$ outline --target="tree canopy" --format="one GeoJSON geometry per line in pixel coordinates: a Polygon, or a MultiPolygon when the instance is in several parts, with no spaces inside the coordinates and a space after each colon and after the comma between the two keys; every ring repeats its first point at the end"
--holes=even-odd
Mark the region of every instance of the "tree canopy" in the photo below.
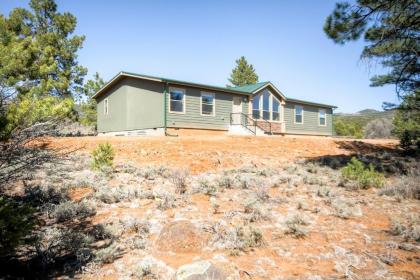
{"type": "Polygon", "coordinates": [[[412,93],[420,87],[420,67],[418,58],[420,50],[420,3],[416,0],[358,0],[354,5],[347,2],[337,3],[335,9],[327,18],[324,27],[324,31],[335,43],[344,44],[350,41],[356,40],[363,36],[366,44],[361,56],[362,58],[375,59],[381,63],[390,72],[377,75],[372,78],[372,86],[381,86],[389,84],[395,85],[398,94],[403,95],[407,93],[412,93]]]}
{"type": "Polygon", "coordinates": [[[233,69],[229,79],[228,79],[231,84],[235,86],[241,86],[251,84],[258,82],[258,76],[255,72],[255,70],[252,64],[249,64],[244,56],[242,56],[234,62],[236,62],[236,67],[233,69]]]}
{"type": "Polygon", "coordinates": [[[88,80],[83,87],[83,96],[87,99],[82,102],[81,107],[82,111],[82,115],[80,119],[80,122],[85,125],[96,125],[97,115],[96,101],[92,97],[99,89],[103,87],[105,83],[103,79],[100,77],[99,73],[96,72],[93,77],[93,79],[88,80]]]}
{"type": "Polygon", "coordinates": [[[8,17],[0,14],[0,90],[5,94],[19,94],[28,93],[39,96],[50,95],[61,97],[71,97],[73,92],[77,92],[82,85],[87,69],[79,65],[77,59],[77,51],[82,48],[84,36],[72,35],[76,27],[77,21],[71,13],[58,13],[55,0],[31,0],[29,4],[31,10],[16,8],[11,11],[8,17]]]}
{"type": "MultiPolygon", "coordinates": [[[[418,0],[358,0],[353,4],[346,2],[337,3],[335,9],[327,18],[324,26],[324,30],[328,37],[338,44],[344,44],[351,41],[357,40],[363,36],[366,43],[361,58],[378,61],[388,72],[371,77],[371,86],[395,85],[396,92],[402,103],[398,107],[399,111],[394,121],[395,129],[394,133],[399,136],[404,148],[408,148],[414,144],[420,147],[420,127],[419,123],[420,115],[420,66],[419,62],[420,44],[420,4],[418,0]]],[[[395,107],[395,104],[384,103],[385,107],[395,107]]]]}

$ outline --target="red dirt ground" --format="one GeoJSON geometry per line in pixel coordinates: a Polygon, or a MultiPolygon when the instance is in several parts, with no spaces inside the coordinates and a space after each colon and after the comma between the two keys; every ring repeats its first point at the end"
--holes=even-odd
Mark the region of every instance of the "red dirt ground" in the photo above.
{"type": "Polygon", "coordinates": [[[154,164],[164,164],[172,167],[189,168],[191,173],[195,174],[212,170],[231,168],[248,164],[261,165],[276,162],[283,162],[297,159],[312,158],[328,155],[351,154],[356,152],[361,153],[368,153],[376,150],[391,149],[396,148],[397,140],[357,140],[339,139],[324,137],[284,137],[276,136],[268,137],[212,136],[161,137],[77,137],[47,138],[48,145],[53,148],[73,150],[77,149],[81,152],[91,152],[100,143],[109,142],[114,148],[116,156],[116,162],[130,162],[140,166],[154,164]]]}

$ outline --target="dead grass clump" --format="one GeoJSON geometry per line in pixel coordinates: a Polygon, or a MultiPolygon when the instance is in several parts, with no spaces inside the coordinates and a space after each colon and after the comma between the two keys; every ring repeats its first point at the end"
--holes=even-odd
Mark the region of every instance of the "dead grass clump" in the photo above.
{"type": "Polygon", "coordinates": [[[341,198],[335,198],[330,201],[332,207],[333,207],[335,216],[345,219],[349,219],[350,217],[357,216],[361,216],[362,214],[360,207],[359,207],[352,202],[341,198]]]}
{"type": "MultiPolygon", "coordinates": [[[[90,250],[88,249],[93,240],[91,237],[83,233],[71,230],[66,229],[62,229],[54,226],[43,229],[38,235],[38,237],[35,242],[35,247],[37,256],[41,261],[44,266],[54,263],[56,259],[60,256],[66,255],[81,256],[80,252],[84,251],[86,255],[90,255],[90,250]]],[[[77,260],[81,262],[85,260],[83,260],[77,260]]]]}
{"type": "Polygon", "coordinates": [[[287,234],[288,234],[292,235],[297,238],[302,238],[308,235],[308,231],[305,226],[309,224],[308,223],[307,218],[302,215],[298,213],[288,218],[285,222],[285,224],[287,228],[285,232],[287,234]]]}
{"type": "Polygon", "coordinates": [[[91,233],[97,241],[98,240],[114,239],[118,237],[118,230],[113,226],[109,224],[97,224],[96,226],[95,224],[91,232],[91,233]]]}
{"type": "Polygon", "coordinates": [[[216,195],[217,191],[217,188],[215,184],[209,180],[204,178],[199,181],[199,183],[197,191],[200,193],[202,193],[209,196],[213,196],[216,195]]]}
{"type": "Polygon", "coordinates": [[[153,272],[151,264],[143,262],[141,262],[137,267],[133,273],[132,276],[136,277],[136,279],[158,279],[156,275],[153,272]]]}
{"type": "Polygon", "coordinates": [[[418,214],[408,215],[405,219],[395,219],[391,220],[391,224],[390,231],[391,234],[401,236],[407,241],[413,241],[420,242],[420,217],[418,214]]]}
{"type": "Polygon", "coordinates": [[[164,192],[156,195],[156,199],[158,200],[157,208],[161,210],[165,210],[170,209],[176,207],[176,199],[174,195],[170,193],[166,192],[164,192]]]}
{"type": "Polygon", "coordinates": [[[125,232],[134,232],[141,235],[148,235],[150,231],[150,224],[146,221],[138,219],[138,218],[128,216],[123,218],[120,222],[121,223],[123,227],[125,232]]]}
{"type": "Polygon", "coordinates": [[[242,252],[250,248],[264,246],[263,233],[259,229],[252,227],[242,227],[244,226],[228,227],[224,226],[223,224],[219,222],[212,226],[209,230],[213,233],[212,242],[217,248],[226,249],[230,250],[231,255],[238,255],[242,252]]]}
{"type": "Polygon", "coordinates": [[[132,174],[136,174],[138,172],[138,168],[128,163],[121,163],[123,164],[118,164],[115,168],[116,171],[118,172],[132,174]]]}
{"type": "Polygon", "coordinates": [[[187,181],[189,174],[188,170],[177,170],[173,172],[171,179],[173,183],[175,186],[175,192],[178,194],[184,194],[187,190],[187,181]]]}
{"type": "Polygon", "coordinates": [[[211,197],[210,199],[210,203],[213,210],[213,214],[215,214],[219,213],[220,204],[217,201],[215,197],[211,197]]]}
{"type": "Polygon", "coordinates": [[[281,176],[277,178],[276,178],[272,184],[271,188],[276,188],[289,184],[290,180],[291,180],[290,177],[286,176],[281,176]]]}
{"type": "Polygon", "coordinates": [[[254,176],[249,175],[241,174],[238,179],[239,184],[240,188],[245,189],[249,189],[254,188],[261,184],[262,184],[261,180],[257,180],[254,176]]]}
{"type": "Polygon", "coordinates": [[[246,215],[245,214],[244,220],[249,223],[252,223],[262,221],[266,221],[271,219],[270,215],[264,209],[258,202],[258,201],[253,199],[249,199],[245,201],[244,206],[244,211],[246,215]]]}
{"type": "Polygon", "coordinates": [[[40,205],[49,203],[53,204],[57,204],[69,200],[68,191],[68,186],[58,186],[51,184],[46,184],[41,186],[30,187],[25,189],[26,197],[28,200],[36,204],[40,204],[40,205]]]}
{"type": "Polygon", "coordinates": [[[105,203],[110,204],[117,203],[126,200],[128,197],[128,193],[126,192],[121,188],[111,188],[107,186],[101,188],[99,188],[96,193],[96,198],[105,203]]]}
{"type": "Polygon", "coordinates": [[[218,184],[220,188],[225,189],[231,189],[233,188],[235,184],[235,179],[228,175],[224,175],[218,179],[218,184]]]}
{"type": "Polygon", "coordinates": [[[407,199],[420,199],[420,185],[418,181],[418,177],[408,176],[407,177],[403,177],[398,179],[394,184],[386,186],[379,191],[379,194],[382,195],[393,196],[402,198],[407,199]]]}
{"type": "Polygon", "coordinates": [[[67,221],[72,219],[76,219],[85,218],[96,214],[96,207],[93,203],[89,203],[85,201],[77,202],[67,201],[56,206],[51,214],[51,216],[57,220],[58,222],[62,222],[67,221]]]}
{"type": "Polygon", "coordinates": [[[325,186],[322,186],[318,188],[316,193],[318,197],[323,197],[321,198],[329,197],[333,196],[333,192],[332,194],[331,189],[325,186]]]}
{"type": "Polygon", "coordinates": [[[106,264],[114,262],[115,260],[119,258],[123,255],[124,251],[122,247],[114,243],[111,244],[111,245],[105,248],[96,251],[95,254],[95,261],[102,264],[106,264]]]}

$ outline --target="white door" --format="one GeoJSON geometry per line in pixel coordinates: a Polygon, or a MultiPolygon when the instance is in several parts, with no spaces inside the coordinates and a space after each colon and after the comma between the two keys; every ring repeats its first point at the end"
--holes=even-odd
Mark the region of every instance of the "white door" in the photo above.
{"type": "Polygon", "coordinates": [[[241,124],[241,118],[242,116],[238,113],[242,113],[242,97],[238,96],[233,96],[232,119],[232,124],[241,124]]]}

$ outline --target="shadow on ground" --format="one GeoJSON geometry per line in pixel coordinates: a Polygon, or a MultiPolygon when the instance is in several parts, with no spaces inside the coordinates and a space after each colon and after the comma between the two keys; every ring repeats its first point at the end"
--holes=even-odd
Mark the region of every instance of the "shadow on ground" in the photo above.
{"type": "Polygon", "coordinates": [[[389,175],[410,175],[418,172],[417,168],[418,168],[419,157],[407,155],[399,148],[375,144],[359,141],[335,141],[338,147],[349,152],[349,154],[333,155],[328,155],[310,158],[307,162],[329,167],[335,169],[339,169],[347,165],[351,158],[355,157],[367,165],[372,164],[376,170],[389,175]]]}

